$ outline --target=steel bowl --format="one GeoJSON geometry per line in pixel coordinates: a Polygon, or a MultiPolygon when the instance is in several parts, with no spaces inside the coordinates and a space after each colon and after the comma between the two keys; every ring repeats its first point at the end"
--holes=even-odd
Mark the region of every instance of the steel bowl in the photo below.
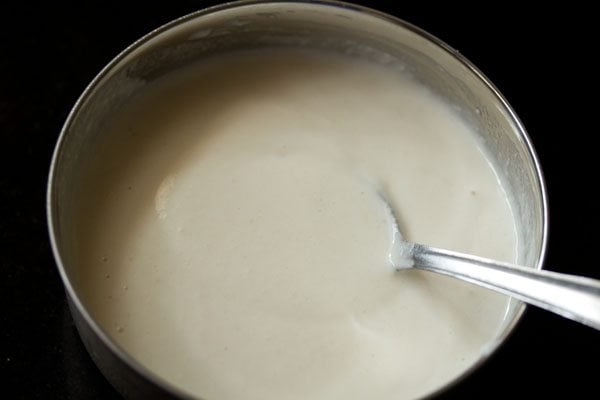
{"type": "MultiPolygon", "coordinates": [[[[51,164],[48,186],[47,207],[50,238],[57,265],[65,287],[71,312],[85,347],[106,378],[128,399],[166,398],[182,399],[190,397],[141,365],[116,344],[91,315],[84,301],[74,276],[80,266],[75,262],[74,251],[78,244],[74,228],[74,207],[77,203],[77,187],[84,177],[87,161],[102,138],[103,129],[117,110],[148,85],[164,75],[210,55],[242,49],[265,47],[288,47],[324,49],[372,59],[384,64],[402,64],[411,75],[447,101],[476,131],[511,199],[513,212],[520,228],[518,236],[518,263],[536,268],[542,267],[547,237],[547,205],[544,181],[533,147],[519,119],[501,94],[481,72],[455,50],[430,34],[400,19],[363,7],[335,1],[303,2],[241,1],[209,8],[175,20],[151,32],[128,47],[106,66],[87,87],[70,112],[59,137],[51,164]]],[[[459,377],[439,390],[445,389],[477,367],[504,341],[522,315],[524,304],[518,301],[511,301],[505,322],[499,334],[481,355],[480,359],[459,377]]]]}

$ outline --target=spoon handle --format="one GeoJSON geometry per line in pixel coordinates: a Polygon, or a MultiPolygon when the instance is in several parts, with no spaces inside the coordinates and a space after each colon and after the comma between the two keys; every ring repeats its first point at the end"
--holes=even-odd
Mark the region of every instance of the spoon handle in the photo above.
{"type": "Polygon", "coordinates": [[[412,251],[415,268],[436,272],[447,275],[492,289],[545,309],[594,328],[600,331],[600,280],[548,271],[539,270],[465,254],[414,243],[412,251]]]}

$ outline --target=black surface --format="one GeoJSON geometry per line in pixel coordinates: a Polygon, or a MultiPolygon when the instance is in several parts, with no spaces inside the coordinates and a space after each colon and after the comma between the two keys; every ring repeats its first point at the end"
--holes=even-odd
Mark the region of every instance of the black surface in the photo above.
{"type": "MultiPolygon", "coordinates": [[[[179,2],[140,4],[87,3],[76,7],[54,3],[46,6],[0,4],[0,207],[0,399],[108,399],[119,398],[88,358],[75,331],[49,247],[45,216],[45,187],[50,157],[61,126],[76,98],[101,67],[128,44],[150,30],[174,18],[215,2],[179,2]]],[[[480,10],[454,5],[441,9],[428,3],[392,5],[381,2],[362,2],[412,22],[446,41],[474,62],[506,96],[523,121],[536,148],[548,183],[551,218],[546,268],[600,278],[600,262],[590,251],[598,251],[597,197],[590,192],[596,184],[598,150],[592,142],[597,134],[598,99],[593,97],[598,93],[597,65],[591,61],[589,51],[596,52],[594,13],[574,5],[527,10],[500,2],[482,3],[480,10]]],[[[513,397],[525,390],[539,397],[569,393],[571,398],[598,398],[600,334],[594,330],[531,307],[505,345],[479,370],[444,394],[441,398],[487,397],[490,393],[513,397]]]]}

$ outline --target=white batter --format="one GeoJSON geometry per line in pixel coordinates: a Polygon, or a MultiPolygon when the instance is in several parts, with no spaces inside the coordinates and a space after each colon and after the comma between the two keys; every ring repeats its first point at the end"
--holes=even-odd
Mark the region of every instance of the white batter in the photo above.
{"type": "Polygon", "coordinates": [[[307,51],[262,50],[218,57],[163,81],[121,114],[112,131],[117,139],[97,154],[97,167],[89,176],[81,209],[80,282],[83,286],[85,303],[102,327],[143,365],[186,392],[207,399],[393,399],[418,397],[432,392],[470,366],[496,334],[507,308],[507,298],[448,278],[414,270],[395,272],[388,259],[394,231],[379,193],[385,193],[397,213],[403,235],[410,240],[514,262],[516,242],[514,220],[502,187],[468,127],[442,102],[424,88],[392,69],[348,58],[307,51]]]}

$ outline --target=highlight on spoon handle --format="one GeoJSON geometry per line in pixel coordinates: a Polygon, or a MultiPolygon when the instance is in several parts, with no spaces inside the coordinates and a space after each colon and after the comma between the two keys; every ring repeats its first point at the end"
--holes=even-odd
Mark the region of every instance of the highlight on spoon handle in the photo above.
{"type": "Polygon", "coordinates": [[[413,250],[414,268],[433,271],[474,283],[493,289],[521,300],[600,330],[600,281],[594,279],[530,268],[432,247],[418,244],[413,244],[413,250]]]}

